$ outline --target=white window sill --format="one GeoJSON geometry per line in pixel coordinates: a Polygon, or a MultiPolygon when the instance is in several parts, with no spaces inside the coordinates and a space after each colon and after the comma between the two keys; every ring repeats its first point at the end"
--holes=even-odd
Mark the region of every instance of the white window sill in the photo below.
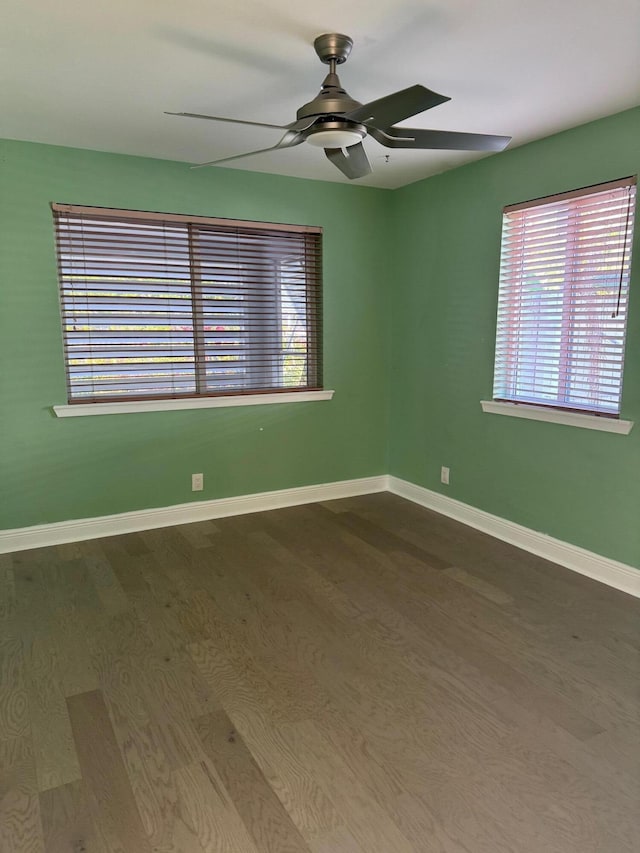
{"type": "Polygon", "coordinates": [[[278,393],[177,399],[138,401],[124,401],[52,406],[56,417],[71,417],[157,411],[167,411],[224,407],[307,402],[333,399],[334,390],[317,391],[286,392],[278,393]]]}
{"type": "Polygon", "coordinates": [[[553,409],[516,403],[481,400],[481,405],[484,412],[514,417],[555,423],[589,429],[621,434],[629,434],[635,422],[630,421],[553,409]]]}

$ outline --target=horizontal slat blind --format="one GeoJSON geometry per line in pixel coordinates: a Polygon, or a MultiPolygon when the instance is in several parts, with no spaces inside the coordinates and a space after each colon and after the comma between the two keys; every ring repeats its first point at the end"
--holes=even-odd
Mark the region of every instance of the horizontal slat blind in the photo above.
{"type": "Polygon", "coordinates": [[[321,234],[317,228],[274,226],[170,216],[163,219],[143,213],[54,205],[68,396],[71,403],[318,389],[321,385],[321,234]]]}
{"type": "Polygon", "coordinates": [[[594,412],[614,416],[619,414],[622,380],[636,186],[634,177],[606,185],[504,208],[494,379],[494,399],[594,412]]]}

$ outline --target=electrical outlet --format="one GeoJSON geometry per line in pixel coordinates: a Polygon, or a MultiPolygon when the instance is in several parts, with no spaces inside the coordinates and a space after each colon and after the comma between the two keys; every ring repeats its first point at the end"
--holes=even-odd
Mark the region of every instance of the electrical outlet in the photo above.
{"type": "Polygon", "coordinates": [[[192,475],[192,491],[202,491],[204,486],[204,477],[203,473],[196,473],[192,475]]]}
{"type": "Polygon", "coordinates": [[[449,485],[450,479],[450,468],[443,466],[441,468],[441,475],[440,479],[442,484],[449,485]]]}

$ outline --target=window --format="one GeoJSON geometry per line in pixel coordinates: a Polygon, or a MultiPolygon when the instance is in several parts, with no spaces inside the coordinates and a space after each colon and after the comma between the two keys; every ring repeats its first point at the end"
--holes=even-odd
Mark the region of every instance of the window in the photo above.
{"type": "Polygon", "coordinates": [[[494,379],[494,399],[617,417],[620,411],[636,184],[635,177],[617,181],[504,208],[494,379]]]}
{"type": "Polygon", "coordinates": [[[321,228],[316,228],[54,204],[64,345],[69,404],[315,390],[321,388],[321,228]]]}

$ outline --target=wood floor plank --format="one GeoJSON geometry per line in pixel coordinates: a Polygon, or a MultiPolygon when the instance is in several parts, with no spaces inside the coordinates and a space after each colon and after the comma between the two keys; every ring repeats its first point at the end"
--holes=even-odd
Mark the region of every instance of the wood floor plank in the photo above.
{"type": "Polygon", "coordinates": [[[120,554],[125,554],[133,557],[141,555],[145,555],[149,553],[149,547],[145,541],[145,537],[143,533],[129,533],[105,538],[101,540],[102,549],[107,556],[113,555],[117,558],[120,554]]]}
{"type": "Polygon", "coordinates": [[[29,734],[30,729],[28,701],[25,680],[23,649],[21,640],[15,637],[7,636],[0,639],[0,741],[21,737],[29,734]]]}
{"type": "Polygon", "coordinates": [[[4,553],[0,555],[0,570],[4,571],[12,569],[14,562],[14,556],[10,553],[4,553]]]}
{"type": "Polygon", "coordinates": [[[174,774],[180,797],[180,811],[183,822],[192,828],[203,852],[235,853],[241,851],[248,853],[263,853],[255,845],[239,815],[235,809],[216,772],[215,768],[202,761],[177,769],[174,774]]]}
{"type": "Polygon", "coordinates": [[[62,560],[68,560],[82,558],[82,550],[79,543],[71,542],[69,543],[63,543],[56,546],[55,547],[56,552],[62,560]]]}
{"type": "Polygon", "coordinates": [[[360,846],[349,830],[344,827],[340,827],[325,834],[317,838],[312,842],[311,847],[314,853],[366,853],[363,847],[360,846]]]}
{"type": "Polygon", "coordinates": [[[96,628],[87,640],[92,663],[98,678],[100,689],[112,713],[128,723],[140,727],[147,725],[151,720],[141,686],[144,681],[144,671],[141,663],[152,653],[151,641],[132,609],[110,618],[96,628]]]}
{"type": "Polygon", "coordinates": [[[481,578],[461,568],[453,566],[445,569],[444,574],[465,585],[478,592],[490,601],[498,605],[509,605],[513,603],[513,598],[499,588],[481,578]]]}
{"type": "Polygon", "coordinates": [[[33,639],[25,655],[25,662],[31,726],[39,791],[59,786],[80,778],[80,769],[71,731],[71,727],[63,690],[63,684],[58,665],[57,649],[49,633],[33,639]]]}
{"type": "Polygon", "coordinates": [[[109,615],[113,615],[127,610],[131,607],[131,603],[127,597],[107,558],[89,557],[84,559],[91,579],[105,611],[109,615]]]}
{"type": "Polygon", "coordinates": [[[339,514],[337,521],[339,525],[349,530],[359,537],[363,539],[383,553],[401,551],[410,555],[416,559],[435,569],[444,569],[451,565],[449,561],[406,539],[399,537],[395,534],[381,527],[354,513],[348,512],[339,514]]]}
{"type": "Polygon", "coordinates": [[[189,723],[188,709],[181,703],[180,685],[173,677],[170,661],[161,663],[145,626],[138,617],[136,610],[132,609],[109,619],[90,641],[93,661],[101,689],[119,743],[125,743],[133,732],[144,732],[148,726],[152,727],[172,768],[182,766],[195,760],[201,752],[197,736],[189,723]]]}
{"type": "Polygon", "coordinates": [[[194,709],[197,713],[217,707],[217,702],[212,692],[206,687],[206,700],[194,704],[189,695],[182,695],[183,687],[196,672],[198,690],[205,682],[190,663],[182,675],[173,667],[172,661],[165,663],[163,659],[154,657],[147,660],[144,676],[141,682],[141,690],[150,715],[150,720],[159,733],[163,748],[168,756],[172,767],[183,766],[199,759],[201,752],[201,747],[191,720],[194,709]]]}
{"type": "Polygon", "coordinates": [[[0,850],[4,853],[44,853],[44,843],[40,813],[33,747],[29,736],[20,736],[7,740],[0,739],[0,850]]]}
{"type": "Polygon", "coordinates": [[[215,631],[215,615],[211,597],[205,589],[198,589],[184,600],[177,609],[177,616],[189,643],[209,639],[215,631]]]}
{"type": "Polygon", "coordinates": [[[45,853],[105,853],[110,853],[111,848],[108,842],[95,825],[83,782],[79,780],[59,787],[50,789],[40,793],[40,806],[43,829],[45,853]]]}
{"type": "Polygon", "coordinates": [[[98,804],[100,817],[116,827],[124,850],[134,850],[143,853],[151,853],[151,847],[145,833],[136,802],[133,795],[129,779],[126,773],[103,698],[99,690],[67,698],[67,703],[75,743],[83,779],[89,794],[98,804]]]}
{"type": "Polygon", "coordinates": [[[315,725],[310,721],[289,724],[296,730],[303,754],[317,767],[317,776],[325,792],[344,819],[347,826],[360,845],[367,851],[381,851],[392,850],[401,853],[415,853],[416,848],[401,832],[391,819],[370,796],[362,780],[352,772],[342,758],[320,734],[315,725]]]}
{"type": "MultiPolygon", "coordinates": [[[[16,598],[15,581],[14,572],[12,566],[7,558],[0,567],[0,629],[3,637],[13,633],[12,628],[13,616],[15,608],[16,598]]],[[[11,555],[1,555],[8,558],[11,555]]]]}
{"type": "Polygon", "coordinates": [[[136,595],[150,595],[151,591],[148,583],[143,573],[142,568],[145,562],[149,562],[153,559],[145,555],[138,557],[132,557],[128,556],[119,556],[108,561],[111,569],[129,601],[136,595]]]}
{"type": "Polygon", "coordinates": [[[120,731],[115,731],[123,760],[146,835],[155,853],[159,850],[184,851],[200,851],[200,844],[194,828],[184,821],[180,806],[180,797],[173,771],[178,766],[186,766],[187,760],[180,763],[172,762],[172,755],[166,748],[166,742],[162,728],[153,722],[144,728],[131,727],[123,739],[120,731]]]}
{"type": "Polygon", "coordinates": [[[318,783],[314,767],[305,763],[295,742],[290,736],[290,729],[286,726],[275,726],[267,723],[262,715],[245,706],[235,722],[235,728],[241,735],[253,757],[295,825],[311,847],[317,839],[332,835],[335,829],[344,828],[344,822],[318,783]]]}
{"type": "Polygon", "coordinates": [[[85,606],[81,603],[58,608],[50,632],[50,639],[56,650],[56,663],[61,693],[66,697],[78,693],[89,692],[98,688],[98,677],[93,664],[87,640],[96,628],[96,623],[100,618],[92,607],[85,606]]]}
{"type": "MultiPolygon", "coordinates": [[[[254,691],[258,691],[263,708],[275,719],[304,719],[316,708],[322,705],[324,697],[310,670],[298,667],[291,658],[284,665],[274,653],[267,638],[269,629],[267,625],[268,613],[260,604],[258,591],[249,583],[238,583],[238,567],[246,564],[250,558],[243,547],[238,548],[238,561],[235,565],[229,549],[230,539],[224,544],[224,537],[221,533],[215,553],[219,556],[218,573],[210,585],[212,598],[211,609],[215,616],[211,631],[215,630],[215,638],[199,646],[217,646],[216,652],[221,666],[225,667],[225,660],[231,663],[231,671],[227,670],[225,678],[234,678],[234,672],[244,675],[254,691]]],[[[208,659],[200,654],[199,661],[208,659]]]]}
{"type": "Polygon", "coordinates": [[[186,651],[188,638],[174,611],[161,606],[152,601],[140,602],[136,601],[135,610],[137,617],[149,636],[152,644],[153,652],[146,657],[146,680],[156,693],[160,692],[164,697],[164,709],[169,711],[173,705],[176,713],[185,713],[189,718],[202,715],[216,708],[216,701],[186,651]]]}
{"type": "Polygon", "coordinates": [[[623,779],[631,795],[636,797],[640,805],[640,721],[623,727],[609,729],[595,736],[587,744],[589,752],[593,752],[608,766],[615,769],[617,777],[623,779]]]}
{"type": "Polygon", "coordinates": [[[217,769],[234,804],[257,848],[265,853],[309,853],[309,848],[245,744],[240,734],[224,710],[198,718],[196,727],[207,754],[217,769]]]}
{"type": "Polygon", "coordinates": [[[182,535],[192,547],[197,549],[210,547],[212,543],[212,539],[216,534],[218,529],[213,521],[205,521],[176,526],[174,529],[182,535]]]}
{"type": "Polygon", "coordinates": [[[202,676],[219,698],[226,711],[235,719],[249,709],[262,716],[272,724],[277,720],[287,719],[287,715],[282,713],[279,703],[274,705],[270,698],[270,690],[264,674],[253,666],[244,668],[236,662],[245,660],[236,646],[228,644],[222,649],[213,639],[189,645],[190,653],[202,676]]]}

